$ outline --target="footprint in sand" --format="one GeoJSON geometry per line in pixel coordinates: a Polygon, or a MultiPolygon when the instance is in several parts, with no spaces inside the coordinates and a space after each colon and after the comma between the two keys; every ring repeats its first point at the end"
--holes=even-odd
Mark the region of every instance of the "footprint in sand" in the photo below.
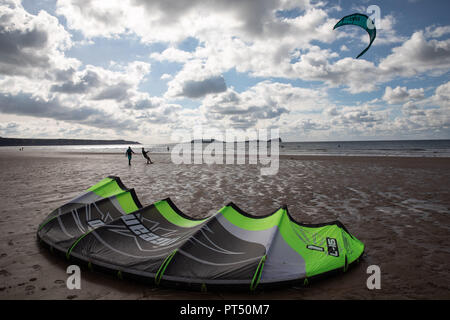
{"type": "Polygon", "coordinates": [[[68,298],[67,299],[71,300],[77,298],[77,295],[70,295],[66,297],[68,298]]]}
{"type": "Polygon", "coordinates": [[[34,292],[35,286],[31,285],[29,285],[25,287],[25,290],[27,295],[31,295],[35,293],[34,292]]]}
{"type": "Polygon", "coordinates": [[[2,253],[1,255],[0,253],[0,258],[3,258],[7,256],[7,254],[6,253],[2,253]]]}
{"type": "Polygon", "coordinates": [[[12,274],[6,270],[2,269],[1,271],[0,269],[0,275],[3,276],[9,276],[12,274]]]}
{"type": "Polygon", "coordinates": [[[32,268],[36,271],[41,270],[42,267],[40,265],[36,264],[37,265],[33,265],[32,268]]]}
{"type": "Polygon", "coordinates": [[[61,280],[55,280],[54,283],[60,285],[65,285],[65,281],[61,280]]]}

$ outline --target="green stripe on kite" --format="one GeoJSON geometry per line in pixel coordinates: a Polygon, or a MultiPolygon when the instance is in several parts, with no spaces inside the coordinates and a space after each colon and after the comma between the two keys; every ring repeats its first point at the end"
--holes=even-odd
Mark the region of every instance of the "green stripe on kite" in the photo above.
{"type": "Polygon", "coordinates": [[[139,209],[134,200],[130,192],[126,191],[128,192],[123,192],[116,195],[116,198],[122,208],[126,214],[133,212],[139,209]]]}
{"type": "Polygon", "coordinates": [[[87,232],[78,238],[72,245],[69,249],[66,254],[66,258],[69,259],[72,251],[74,248],[82,239],[93,231],[95,231],[93,230],[95,229],[91,230],[87,232]]]}
{"type": "Polygon", "coordinates": [[[252,217],[248,216],[243,212],[237,211],[234,205],[228,205],[219,210],[219,211],[229,222],[246,230],[253,231],[269,229],[279,224],[281,218],[286,211],[282,208],[278,209],[277,211],[267,216],[263,217],[252,217]]]}
{"type": "Polygon", "coordinates": [[[89,188],[88,191],[94,192],[97,195],[101,197],[106,198],[113,196],[123,191],[125,191],[119,184],[116,180],[109,177],[104,179],[95,185],[89,188]]]}
{"type": "Polygon", "coordinates": [[[177,213],[167,200],[162,200],[153,204],[156,208],[166,220],[173,224],[181,227],[188,228],[196,226],[206,221],[209,218],[202,219],[200,220],[188,219],[180,215],[180,213],[177,213]]]}
{"type": "Polygon", "coordinates": [[[250,290],[253,291],[255,290],[259,283],[261,278],[262,272],[266,258],[266,255],[264,255],[261,259],[254,275],[250,286],[250,290]]]}
{"type": "Polygon", "coordinates": [[[178,249],[176,249],[168,256],[167,256],[161,265],[157,272],[155,278],[155,282],[158,286],[164,273],[168,265],[176,253],[178,249]]]}

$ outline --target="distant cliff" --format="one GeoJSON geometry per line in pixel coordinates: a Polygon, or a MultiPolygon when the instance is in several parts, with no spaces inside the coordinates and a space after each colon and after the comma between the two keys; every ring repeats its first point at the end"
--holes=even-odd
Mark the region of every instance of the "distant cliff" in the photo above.
{"type": "MultiPolygon", "coordinates": [[[[234,141],[234,143],[239,143],[246,142],[244,143],[255,142],[268,142],[277,141],[281,143],[283,139],[279,138],[273,138],[275,139],[265,140],[252,140],[238,141],[234,141]]],[[[212,142],[219,143],[226,143],[225,141],[221,141],[213,139],[198,139],[194,140],[191,140],[191,143],[214,143],[212,142]]]]}
{"type": "Polygon", "coordinates": [[[6,138],[0,137],[0,146],[42,146],[65,145],[103,145],[126,144],[141,144],[135,141],[117,140],[94,140],[72,139],[44,139],[22,138],[6,138]]]}

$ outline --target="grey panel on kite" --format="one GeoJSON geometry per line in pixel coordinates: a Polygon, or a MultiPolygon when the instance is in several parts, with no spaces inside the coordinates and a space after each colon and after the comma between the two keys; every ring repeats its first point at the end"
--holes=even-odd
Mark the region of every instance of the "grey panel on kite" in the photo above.
{"type": "Polygon", "coordinates": [[[356,13],[343,17],[333,28],[333,30],[344,25],[353,25],[358,26],[366,30],[369,35],[370,39],[369,45],[355,58],[359,58],[361,56],[369,49],[376,37],[376,31],[375,24],[371,18],[364,14],[356,13]]]}
{"type": "Polygon", "coordinates": [[[209,286],[255,288],[259,286],[272,286],[284,283],[301,282],[334,271],[347,269],[348,265],[358,260],[364,251],[364,244],[349,233],[345,227],[338,221],[314,225],[307,225],[296,222],[290,215],[285,206],[266,216],[249,215],[232,203],[225,206],[212,216],[202,219],[194,219],[181,212],[169,198],[142,208],[135,194],[124,188],[119,179],[109,177],[91,188],[74,202],[57,209],[39,228],[37,236],[46,245],[78,262],[85,263],[92,267],[114,272],[122,277],[137,278],[157,284],[182,284],[195,288],[209,286]]]}
{"type": "Polygon", "coordinates": [[[49,215],[39,227],[38,234],[41,241],[60,251],[67,251],[74,242],[82,235],[129,212],[134,211],[142,207],[133,189],[127,189],[123,184],[118,177],[110,176],[66,204],[55,210],[49,215]]]}

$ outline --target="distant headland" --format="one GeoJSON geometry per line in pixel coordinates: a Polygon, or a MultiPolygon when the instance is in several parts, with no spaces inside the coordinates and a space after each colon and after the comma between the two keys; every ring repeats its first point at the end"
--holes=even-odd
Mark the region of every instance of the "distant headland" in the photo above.
{"type": "Polygon", "coordinates": [[[0,137],[0,146],[43,146],[66,145],[116,145],[123,144],[141,144],[135,141],[119,140],[96,140],[74,139],[45,139],[23,138],[6,138],[0,137]]]}
{"type": "MultiPolygon", "coordinates": [[[[191,140],[191,143],[225,143],[227,142],[213,139],[194,139],[196,140],[191,140]]],[[[275,139],[263,140],[252,140],[238,141],[234,141],[234,143],[241,143],[243,142],[247,143],[252,142],[258,142],[256,143],[263,142],[268,142],[277,141],[281,143],[282,142],[281,138],[273,138],[275,139]]]]}

